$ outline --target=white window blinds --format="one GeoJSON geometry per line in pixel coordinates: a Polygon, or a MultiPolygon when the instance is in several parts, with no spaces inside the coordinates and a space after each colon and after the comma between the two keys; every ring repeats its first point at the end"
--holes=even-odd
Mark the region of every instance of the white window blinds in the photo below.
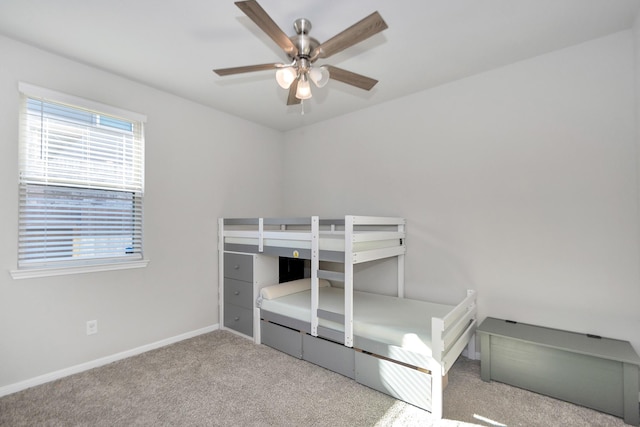
{"type": "Polygon", "coordinates": [[[22,101],[20,119],[20,162],[19,241],[18,268],[43,268],[132,261],[142,259],[142,210],[144,187],[144,155],[143,116],[29,85],[21,84],[22,101]]]}

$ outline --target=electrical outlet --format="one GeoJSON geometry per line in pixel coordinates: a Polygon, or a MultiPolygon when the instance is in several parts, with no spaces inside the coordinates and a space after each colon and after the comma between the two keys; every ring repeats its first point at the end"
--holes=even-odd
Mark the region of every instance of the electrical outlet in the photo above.
{"type": "Polygon", "coordinates": [[[91,320],[86,322],[86,334],[89,335],[96,334],[98,331],[98,324],[97,320],[91,320]]]}

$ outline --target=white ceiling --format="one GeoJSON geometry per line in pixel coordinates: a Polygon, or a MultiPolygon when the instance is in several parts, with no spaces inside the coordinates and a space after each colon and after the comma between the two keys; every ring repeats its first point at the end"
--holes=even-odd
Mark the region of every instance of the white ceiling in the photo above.
{"type": "Polygon", "coordinates": [[[303,16],[314,24],[310,35],[322,42],[377,10],[389,25],[388,30],[316,64],[326,63],[377,79],[378,84],[370,93],[333,80],[323,89],[312,88],[315,95],[301,106],[286,106],[287,91],[276,85],[273,70],[226,77],[216,76],[211,69],[287,61],[286,54],[229,0],[0,0],[0,33],[7,36],[183,97],[279,130],[287,130],[310,124],[531,57],[631,28],[640,8],[640,0],[339,0],[259,0],[260,4],[286,34],[293,34],[292,22],[303,16]]]}

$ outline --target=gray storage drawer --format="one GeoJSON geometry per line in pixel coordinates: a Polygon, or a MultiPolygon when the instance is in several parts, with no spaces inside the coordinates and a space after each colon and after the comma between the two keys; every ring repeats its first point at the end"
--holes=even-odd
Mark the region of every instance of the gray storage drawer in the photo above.
{"type": "Polygon", "coordinates": [[[303,337],[303,359],[315,364],[353,379],[355,378],[355,370],[354,349],[341,344],[304,334],[303,337]]]}
{"type": "Polygon", "coordinates": [[[234,304],[251,310],[253,306],[253,287],[251,283],[228,278],[225,278],[224,285],[224,299],[225,307],[230,304],[234,304]]]}
{"type": "Polygon", "coordinates": [[[265,321],[261,321],[261,340],[263,344],[300,359],[302,358],[302,334],[298,331],[294,330],[272,323],[265,321]]]}
{"type": "Polygon", "coordinates": [[[247,282],[253,282],[253,256],[233,253],[224,253],[224,277],[230,278],[247,282]]]}
{"type": "Polygon", "coordinates": [[[430,374],[355,350],[355,380],[359,383],[428,411],[432,411],[431,390],[432,378],[430,374]]]}
{"type": "Polygon", "coordinates": [[[253,336],[253,315],[252,310],[232,304],[225,305],[224,318],[224,325],[227,327],[249,336],[253,336]]]}

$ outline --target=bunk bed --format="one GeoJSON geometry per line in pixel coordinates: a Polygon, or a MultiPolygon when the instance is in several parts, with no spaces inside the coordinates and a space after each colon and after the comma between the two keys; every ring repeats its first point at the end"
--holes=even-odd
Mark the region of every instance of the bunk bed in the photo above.
{"type": "Polygon", "coordinates": [[[220,266],[222,270],[224,253],[257,254],[262,257],[291,257],[309,260],[310,278],[280,284],[255,279],[256,325],[253,336],[254,340],[350,377],[363,384],[431,412],[437,418],[442,418],[444,389],[448,371],[465,348],[473,355],[475,351],[474,335],[476,326],[476,293],[472,289],[456,306],[404,298],[405,219],[349,215],[339,219],[303,218],[220,218],[219,225],[220,266]],[[396,297],[354,290],[354,265],[389,258],[397,259],[397,286],[396,297]],[[323,267],[334,263],[342,263],[344,272],[337,272],[323,267]]]}

